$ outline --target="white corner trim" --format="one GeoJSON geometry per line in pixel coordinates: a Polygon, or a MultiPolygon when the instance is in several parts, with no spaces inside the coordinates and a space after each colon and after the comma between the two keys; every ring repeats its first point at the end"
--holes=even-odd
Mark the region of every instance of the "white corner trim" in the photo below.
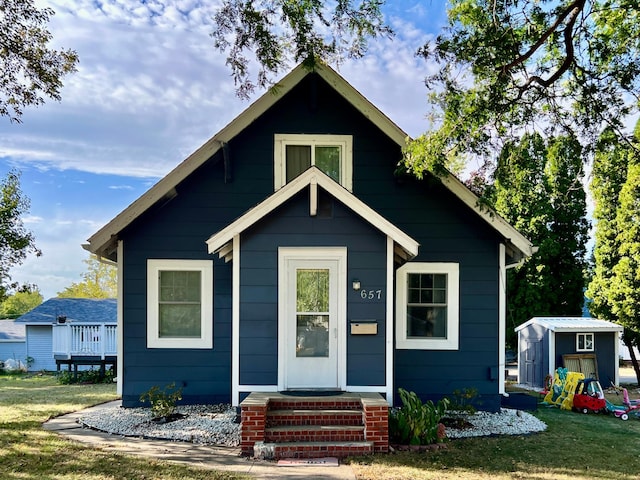
{"type": "Polygon", "coordinates": [[[124,277],[124,242],[120,239],[117,244],[117,365],[116,370],[117,380],[117,389],[116,393],[121,397],[123,392],[124,358],[124,323],[123,319],[124,277]]]}
{"type": "Polygon", "coordinates": [[[506,394],[505,385],[505,377],[506,363],[505,359],[506,339],[506,281],[506,247],[502,242],[499,246],[499,267],[498,278],[499,282],[498,291],[498,342],[499,354],[498,371],[499,393],[506,394]]]}
{"type": "Polygon", "coordinates": [[[232,392],[232,406],[239,406],[239,370],[240,354],[239,350],[240,340],[240,250],[240,235],[236,234],[232,238],[233,248],[232,279],[232,370],[231,374],[232,392]]]}
{"type": "Polygon", "coordinates": [[[555,343],[555,332],[550,330],[548,333],[548,373],[553,379],[556,368],[555,361],[555,350],[556,352],[555,343]]]}
{"type": "Polygon", "coordinates": [[[392,293],[395,292],[393,281],[394,281],[394,240],[387,236],[387,249],[386,253],[387,257],[386,268],[386,290],[387,294],[386,299],[386,329],[385,333],[386,379],[386,384],[385,393],[388,404],[392,407],[394,402],[394,351],[393,347],[394,317],[394,301],[395,295],[392,293]]]}

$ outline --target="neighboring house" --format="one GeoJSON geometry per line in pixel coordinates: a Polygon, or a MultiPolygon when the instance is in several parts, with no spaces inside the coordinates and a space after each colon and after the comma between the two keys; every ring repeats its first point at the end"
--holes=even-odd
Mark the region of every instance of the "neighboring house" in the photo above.
{"type": "Polygon", "coordinates": [[[115,364],[117,349],[117,303],[115,299],[59,298],[51,298],[17,319],[16,323],[26,326],[26,355],[34,360],[28,369],[34,371],[59,369],[60,365],[96,365],[115,364]]]}
{"type": "Polygon", "coordinates": [[[25,326],[8,319],[6,320],[0,320],[0,363],[10,359],[21,362],[26,365],[26,351],[25,326]]]}
{"type": "Polygon", "coordinates": [[[529,386],[543,388],[547,375],[553,376],[555,370],[560,367],[583,373],[587,377],[597,378],[605,388],[613,381],[617,386],[619,379],[619,339],[624,327],[614,323],[602,320],[580,317],[534,317],[515,329],[518,335],[518,382],[529,386]]]}
{"type": "Polygon", "coordinates": [[[439,180],[427,174],[423,181],[398,171],[407,135],[333,70],[324,66],[311,73],[299,66],[91,238],[85,249],[117,264],[120,285],[118,386],[125,407],[139,405],[139,395],[152,387],[176,382],[186,402],[230,402],[235,406],[250,393],[316,389],[382,394],[389,403],[397,403],[400,386],[427,399],[450,395],[455,389],[477,388],[484,409],[498,410],[504,390],[505,271],[535,251],[527,240],[499,216],[479,206],[477,197],[451,174],[439,180]]]}

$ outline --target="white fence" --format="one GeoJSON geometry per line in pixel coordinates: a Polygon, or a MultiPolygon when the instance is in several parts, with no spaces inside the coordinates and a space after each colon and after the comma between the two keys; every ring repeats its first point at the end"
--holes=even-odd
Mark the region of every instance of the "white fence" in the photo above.
{"type": "Polygon", "coordinates": [[[117,353],[117,340],[116,325],[94,324],[82,323],[84,324],[67,324],[53,325],[53,354],[57,356],[66,356],[71,359],[71,356],[96,356],[103,359],[107,356],[115,356],[117,353]]]}

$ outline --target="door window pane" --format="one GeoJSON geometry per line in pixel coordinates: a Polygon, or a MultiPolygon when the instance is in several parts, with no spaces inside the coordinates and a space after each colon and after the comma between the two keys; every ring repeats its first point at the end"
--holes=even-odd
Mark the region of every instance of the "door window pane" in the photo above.
{"type": "Polygon", "coordinates": [[[296,272],[296,310],[300,313],[324,313],[328,312],[329,306],[329,269],[298,269],[296,272]]]}
{"type": "Polygon", "coordinates": [[[159,271],[159,318],[158,329],[159,337],[182,338],[197,338],[201,336],[201,271],[159,271]]]}
{"type": "Polygon", "coordinates": [[[296,344],[296,357],[329,357],[329,315],[303,315],[297,314],[297,321],[296,344]]]}
{"type": "Polygon", "coordinates": [[[329,269],[297,269],[296,274],[296,357],[329,357],[329,269]]]}

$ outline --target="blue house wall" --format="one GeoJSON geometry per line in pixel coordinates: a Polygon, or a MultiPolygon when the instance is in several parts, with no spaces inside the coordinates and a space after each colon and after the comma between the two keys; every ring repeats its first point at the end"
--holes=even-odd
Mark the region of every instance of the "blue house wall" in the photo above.
{"type": "MultiPolygon", "coordinates": [[[[240,376],[240,385],[277,385],[278,378],[278,247],[339,246],[347,248],[347,278],[366,279],[368,289],[385,291],[386,271],[386,237],[339,202],[325,197],[324,201],[331,203],[331,215],[310,217],[308,192],[304,191],[258,223],[241,237],[240,376]]],[[[347,334],[347,384],[352,385],[385,385],[385,296],[372,302],[364,302],[356,291],[349,289],[347,301],[347,319],[373,319],[378,321],[378,331],[377,335],[357,336],[347,334]]]]}
{"type": "MultiPolygon", "coordinates": [[[[499,405],[497,372],[498,354],[498,234],[435,179],[418,180],[393,174],[402,155],[398,146],[318,76],[311,74],[229,143],[226,172],[221,150],[175,188],[177,195],[147,211],[119,234],[123,242],[123,361],[123,405],[136,406],[140,394],[152,387],[173,382],[182,387],[186,403],[230,401],[231,379],[231,265],[206,252],[205,240],[274,192],[274,133],[353,134],[353,194],[421,244],[419,256],[412,261],[460,263],[460,347],[459,351],[395,350],[395,386],[418,392],[424,398],[435,398],[461,388],[475,387],[483,397],[483,408],[494,409],[499,405]],[[214,261],[214,348],[210,350],[146,349],[146,262],[148,258],[210,259],[214,261]]],[[[371,280],[370,288],[385,288],[385,237],[337,203],[332,220],[308,217],[303,199],[298,197],[242,235],[240,376],[242,384],[273,384],[277,369],[277,249],[279,245],[347,244],[350,274],[371,280]]],[[[384,326],[380,324],[376,338],[348,337],[347,383],[377,385],[384,382],[384,326]]],[[[384,321],[384,304],[363,303],[351,292],[348,299],[348,319],[372,318],[384,321]]]]}

